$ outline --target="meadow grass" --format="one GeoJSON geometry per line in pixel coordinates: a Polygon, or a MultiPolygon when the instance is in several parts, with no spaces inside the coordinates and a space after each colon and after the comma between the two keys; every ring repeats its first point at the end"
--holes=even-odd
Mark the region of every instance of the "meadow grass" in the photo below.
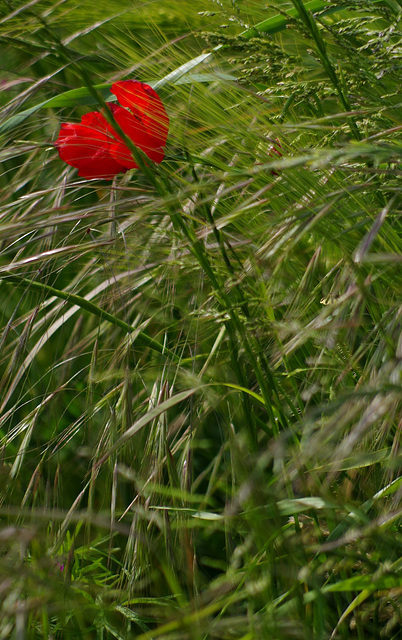
{"type": "Polygon", "coordinates": [[[6,0],[0,4],[1,67],[0,154],[0,447],[0,639],[218,639],[265,640],[398,639],[401,626],[401,312],[401,6],[398,0],[277,1],[266,4],[253,0],[107,1],[6,0]],[[78,122],[84,113],[102,108],[112,82],[132,77],[155,86],[171,118],[164,163],[118,175],[113,181],[85,180],[60,160],[54,144],[62,122],[78,122]]]}

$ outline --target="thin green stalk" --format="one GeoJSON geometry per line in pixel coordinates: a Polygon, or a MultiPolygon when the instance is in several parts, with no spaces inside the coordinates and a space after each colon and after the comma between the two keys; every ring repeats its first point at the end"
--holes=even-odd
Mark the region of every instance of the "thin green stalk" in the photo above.
{"type": "Polygon", "coordinates": [[[41,282],[29,279],[6,272],[6,277],[2,278],[0,282],[9,285],[14,284],[20,287],[29,288],[42,293],[47,293],[79,307],[93,315],[121,328],[128,333],[138,332],[136,339],[142,345],[150,348],[158,353],[168,355],[177,360],[177,356],[168,350],[144,332],[129,324],[119,318],[107,312],[85,298],[56,288],[41,282]]]}
{"type": "MultiPolygon", "coordinates": [[[[265,377],[258,360],[255,356],[254,351],[249,341],[244,325],[240,320],[224,289],[223,284],[217,276],[212,268],[204,249],[196,234],[190,231],[190,226],[186,225],[179,214],[172,212],[172,219],[185,235],[190,243],[190,248],[208,277],[217,295],[217,299],[222,309],[230,315],[231,322],[243,345],[249,359],[250,364],[255,373],[265,404],[271,423],[273,432],[277,434],[278,432],[277,424],[272,402],[272,393],[276,388],[274,378],[270,372],[265,371],[268,381],[265,377]],[[272,384],[270,389],[267,382],[272,384]]],[[[279,402],[276,409],[281,419],[282,424],[286,425],[287,421],[279,402]]],[[[243,386],[247,386],[247,382],[243,374],[239,381],[243,386]]],[[[230,323],[226,323],[229,336],[233,335],[232,334],[230,323]]],[[[231,337],[232,347],[234,347],[235,341],[231,337]]]]}
{"type": "MultiPolygon", "coordinates": [[[[318,28],[310,9],[300,0],[292,0],[293,5],[309,31],[316,45],[316,50],[324,68],[334,87],[339,97],[341,103],[346,112],[351,112],[351,107],[349,101],[343,91],[335,71],[327,54],[325,43],[318,28]]],[[[361,135],[355,122],[352,117],[350,120],[350,125],[351,131],[356,140],[361,141],[361,135]]]]}

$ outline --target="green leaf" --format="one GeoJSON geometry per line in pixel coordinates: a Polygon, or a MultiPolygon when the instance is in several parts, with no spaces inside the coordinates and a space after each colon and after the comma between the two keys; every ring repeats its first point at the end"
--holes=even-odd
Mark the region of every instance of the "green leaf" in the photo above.
{"type": "Polygon", "coordinates": [[[311,509],[315,509],[319,510],[326,509],[335,509],[336,505],[319,497],[304,497],[306,498],[286,499],[278,501],[277,505],[281,515],[288,516],[304,512],[311,509]]]}
{"type": "MultiPolygon", "coordinates": [[[[81,88],[73,89],[53,97],[10,117],[0,125],[0,135],[4,134],[23,123],[29,117],[38,111],[43,108],[48,108],[74,106],[94,105],[96,102],[93,96],[85,86],[81,88]]],[[[106,100],[110,94],[110,90],[111,84],[94,85],[94,87],[106,100]]]]}
{"type": "Polygon", "coordinates": [[[325,586],[322,589],[323,592],[339,592],[360,591],[364,590],[373,591],[397,588],[402,586],[402,576],[387,573],[375,579],[372,575],[359,575],[337,582],[337,583],[325,586]]]}

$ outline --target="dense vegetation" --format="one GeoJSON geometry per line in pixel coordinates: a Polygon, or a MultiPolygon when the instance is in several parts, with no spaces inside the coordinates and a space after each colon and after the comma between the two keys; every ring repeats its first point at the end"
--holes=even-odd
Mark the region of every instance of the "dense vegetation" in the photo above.
{"type": "Polygon", "coordinates": [[[401,203],[402,105],[401,4],[400,0],[275,1],[266,4],[253,0],[96,0],[4,0],[0,5],[1,68],[0,157],[0,404],[0,639],[79,638],[306,640],[397,638],[401,627],[402,562],[400,446],[401,424],[401,203]],[[112,82],[130,77],[153,84],[171,118],[165,160],[106,180],[85,180],[61,160],[54,145],[62,122],[78,122],[84,113],[104,108],[112,82]]]}

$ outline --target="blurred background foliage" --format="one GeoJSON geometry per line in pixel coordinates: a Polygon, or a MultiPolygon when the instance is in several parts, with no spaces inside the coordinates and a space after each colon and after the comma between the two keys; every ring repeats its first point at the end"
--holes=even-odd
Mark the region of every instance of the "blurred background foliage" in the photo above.
{"type": "Polygon", "coordinates": [[[252,0],[137,1],[5,0],[0,4],[0,137],[0,319],[0,496],[0,638],[223,638],[262,639],[397,638],[401,627],[400,435],[401,431],[401,99],[401,3],[396,0],[354,0],[262,3],[252,0]],[[84,113],[101,108],[112,81],[135,78],[155,85],[170,116],[170,129],[165,161],[147,172],[133,171],[110,181],[85,181],[60,160],[54,145],[62,122],[78,122],[84,113]]]}

